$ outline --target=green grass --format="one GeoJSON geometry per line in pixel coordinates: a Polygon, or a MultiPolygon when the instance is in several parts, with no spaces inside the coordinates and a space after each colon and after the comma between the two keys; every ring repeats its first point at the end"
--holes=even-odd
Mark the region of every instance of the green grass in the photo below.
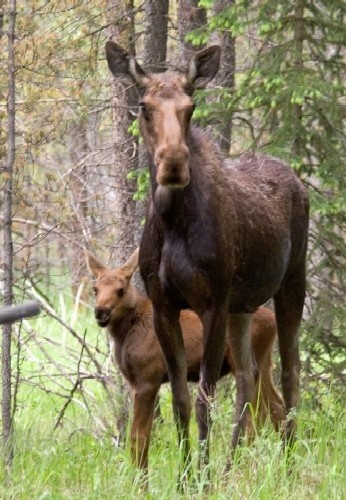
{"type": "MultiPolygon", "coordinates": [[[[53,430],[65,400],[55,394],[44,392],[37,386],[24,382],[20,385],[14,431],[14,457],[9,484],[5,484],[4,469],[0,470],[0,498],[5,500],[48,499],[130,499],[134,498],[161,499],[191,498],[196,499],[320,499],[346,499],[345,445],[346,441],[345,406],[338,388],[321,391],[318,408],[314,408],[307,388],[302,390],[302,401],[298,416],[298,436],[291,455],[289,470],[279,437],[269,424],[251,444],[238,449],[231,471],[225,476],[232,425],[233,398],[225,391],[229,384],[223,381],[215,407],[212,435],[210,468],[211,480],[208,491],[205,471],[197,477],[197,428],[193,418],[191,426],[194,483],[180,496],[176,489],[178,456],[177,441],[171,409],[171,395],[168,387],[162,391],[161,402],[164,422],[155,424],[150,452],[149,493],[145,493],[139,473],[132,467],[128,447],[116,447],[110,433],[98,426],[99,418],[110,408],[104,403],[105,393],[100,383],[93,380],[86,382],[86,389],[93,403],[89,412],[77,392],[67,409],[61,426],[53,430]]],[[[42,318],[33,323],[38,336],[55,339],[65,337],[61,347],[44,343],[50,354],[62,365],[75,363],[79,356],[67,356],[67,347],[78,351],[78,344],[68,336],[64,337],[60,326],[42,318]]],[[[50,376],[55,370],[40,358],[42,352],[28,338],[22,350],[20,366],[22,377],[38,372],[40,383],[55,390],[60,385],[50,381],[50,376]]],[[[87,327],[87,338],[91,345],[96,342],[101,345],[100,332],[93,327],[91,314],[83,314],[83,318],[79,318],[74,328],[83,333],[87,327]]],[[[85,370],[90,367],[85,359],[81,365],[85,370]]],[[[109,413],[105,416],[111,421],[113,415],[109,413]]],[[[76,367],[71,365],[71,371],[76,371],[76,367]]]]}
{"type": "MultiPolygon", "coordinates": [[[[71,408],[69,417],[61,429],[52,432],[52,425],[56,418],[56,400],[32,392],[26,406],[17,417],[15,429],[15,455],[11,476],[11,484],[5,487],[3,473],[1,477],[0,497],[4,499],[98,499],[131,498],[135,497],[169,499],[178,498],[176,487],[178,454],[174,426],[170,416],[169,395],[163,398],[164,423],[155,425],[150,456],[150,494],[143,494],[139,473],[133,469],[127,448],[115,448],[108,436],[98,437],[94,434],[91,421],[86,421],[79,409],[71,408]]],[[[278,437],[270,426],[266,427],[251,445],[238,450],[231,472],[225,478],[224,473],[231,429],[231,415],[225,401],[217,408],[212,436],[211,465],[211,485],[208,494],[203,490],[204,480],[195,478],[197,484],[184,494],[185,498],[237,499],[246,498],[266,499],[275,498],[334,499],[344,498],[346,494],[345,447],[345,414],[340,400],[330,393],[318,414],[303,406],[299,414],[299,435],[292,453],[290,472],[278,437]]],[[[196,470],[196,426],[193,421],[192,430],[194,453],[194,470],[196,470]]]]}

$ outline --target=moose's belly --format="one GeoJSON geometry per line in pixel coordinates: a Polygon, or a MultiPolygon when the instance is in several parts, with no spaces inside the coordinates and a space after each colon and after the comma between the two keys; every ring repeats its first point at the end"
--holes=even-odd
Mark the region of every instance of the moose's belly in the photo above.
{"type": "Polygon", "coordinates": [[[286,239],[278,250],[271,254],[266,255],[258,253],[254,256],[243,262],[243,265],[238,267],[232,277],[229,298],[229,309],[231,313],[244,312],[253,312],[261,305],[273,297],[280,287],[287,271],[290,254],[290,241],[286,239]]]}
{"type": "Polygon", "coordinates": [[[290,239],[283,239],[273,253],[261,252],[258,248],[254,251],[242,256],[235,267],[226,273],[225,266],[210,254],[207,259],[198,258],[201,253],[192,254],[191,248],[187,249],[183,241],[173,242],[163,246],[159,271],[159,275],[162,291],[178,308],[190,308],[199,313],[226,299],[231,313],[253,312],[273,296],[279,289],[286,272],[290,256],[290,239]]]}

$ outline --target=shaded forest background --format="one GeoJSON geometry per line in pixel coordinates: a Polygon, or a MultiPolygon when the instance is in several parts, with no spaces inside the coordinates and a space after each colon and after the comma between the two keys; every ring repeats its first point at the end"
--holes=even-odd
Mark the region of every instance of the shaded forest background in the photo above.
{"type": "Polygon", "coordinates": [[[41,302],[44,314],[51,318],[52,329],[61,330],[59,341],[37,322],[24,321],[9,329],[12,336],[11,371],[12,415],[17,411],[21,385],[32,385],[62,398],[58,406],[56,425],[61,423],[66,406],[78,398],[99,429],[106,430],[114,412],[121,418],[118,402],[122,382],[110,362],[103,331],[94,343],[87,331],[96,330],[87,307],[92,302],[83,252],[85,246],[107,263],[118,265],[125,261],[139,243],[148,194],[146,159],[137,128],[137,99],[134,90],[109,75],[103,46],[108,39],[115,40],[133,53],[152,71],[184,67],[193,51],[211,43],[219,43],[223,48],[221,71],[208,89],[197,95],[194,120],[214,135],[225,155],[233,157],[252,149],[264,151],[286,160],[308,186],[311,200],[311,220],[308,265],[309,286],[301,338],[302,386],[317,406],[320,393],[331,386],[340,387],[345,378],[345,243],[346,237],[345,120],[346,116],[345,81],[345,3],[341,1],[267,0],[169,0],[119,1],[114,0],[0,2],[0,194],[0,287],[0,303],[22,302],[33,297],[41,302]],[[87,382],[91,379],[98,381],[108,396],[108,409],[99,406],[88,391],[87,382]],[[82,327],[77,319],[85,314],[90,322],[82,327]],[[30,372],[22,373],[24,361],[30,361],[30,372]],[[13,141],[15,145],[13,163],[9,161],[13,141]],[[11,185],[10,212],[8,204],[9,181],[11,185]],[[11,81],[15,98],[11,108],[11,81]],[[15,31],[11,34],[11,21],[15,20],[15,31]],[[11,45],[14,63],[11,71],[11,45]]]}

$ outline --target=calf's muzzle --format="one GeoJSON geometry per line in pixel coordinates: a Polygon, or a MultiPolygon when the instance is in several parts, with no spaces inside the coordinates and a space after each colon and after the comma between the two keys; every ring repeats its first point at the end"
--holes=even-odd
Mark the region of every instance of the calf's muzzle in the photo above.
{"type": "Polygon", "coordinates": [[[111,311],[110,308],[102,307],[95,307],[94,312],[95,318],[97,321],[98,325],[102,327],[106,327],[109,323],[111,315],[111,311]]]}

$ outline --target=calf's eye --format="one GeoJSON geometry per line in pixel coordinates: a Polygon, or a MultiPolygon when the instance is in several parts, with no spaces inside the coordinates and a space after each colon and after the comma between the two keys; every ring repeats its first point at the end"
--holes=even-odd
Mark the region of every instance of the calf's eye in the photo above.
{"type": "Polygon", "coordinates": [[[123,288],[119,288],[121,289],[117,290],[117,294],[119,298],[122,298],[124,294],[124,290],[123,288]]]}

